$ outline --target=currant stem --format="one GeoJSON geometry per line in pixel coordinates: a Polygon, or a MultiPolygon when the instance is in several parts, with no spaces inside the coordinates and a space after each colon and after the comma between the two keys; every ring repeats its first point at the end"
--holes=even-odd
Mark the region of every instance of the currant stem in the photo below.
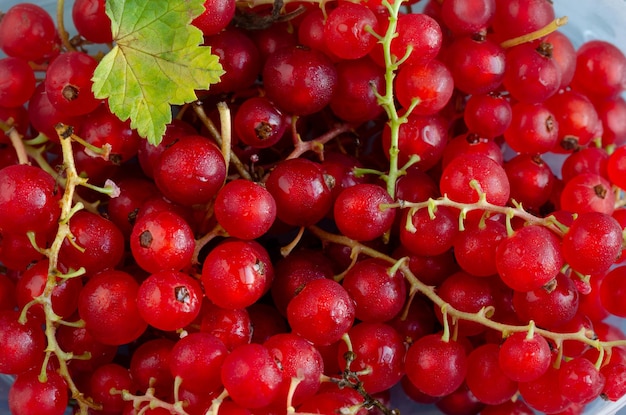
{"type": "Polygon", "coordinates": [[[521,36],[511,39],[505,41],[500,44],[505,49],[535,40],[542,38],[557,30],[568,22],[568,16],[557,18],[544,27],[537,30],[521,36]]]}

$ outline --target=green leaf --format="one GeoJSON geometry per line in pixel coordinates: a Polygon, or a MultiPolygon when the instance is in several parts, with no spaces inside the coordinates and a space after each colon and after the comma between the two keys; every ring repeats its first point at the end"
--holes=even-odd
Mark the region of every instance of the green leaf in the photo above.
{"type": "Polygon", "coordinates": [[[172,116],[171,105],[180,105],[197,100],[195,90],[207,90],[211,84],[217,83],[224,72],[217,56],[211,54],[211,47],[202,46],[203,36],[201,31],[189,23],[202,12],[204,0],[106,0],[106,12],[111,20],[115,47],[102,58],[94,73],[92,90],[97,98],[108,99],[110,110],[122,120],[131,119],[131,127],[153,144],[160,143],[167,124],[171,122],[172,116]]]}

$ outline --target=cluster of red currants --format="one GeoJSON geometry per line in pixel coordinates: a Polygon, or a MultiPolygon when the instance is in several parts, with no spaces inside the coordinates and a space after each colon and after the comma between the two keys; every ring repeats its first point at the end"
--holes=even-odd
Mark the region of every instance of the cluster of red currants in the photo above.
{"type": "Polygon", "coordinates": [[[0,117],[0,373],[16,376],[7,398],[13,415],[62,415],[69,406],[80,414],[275,415],[298,414],[395,414],[389,390],[399,388],[414,402],[435,404],[444,415],[579,414],[598,397],[614,402],[626,394],[626,335],[607,317],[626,317],[626,265],[622,264],[626,223],[626,57],[615,45],[592,40],[577,48],[558,30],[568,19],[556,17],[550,0],[431,0],[417,13],[415,1],[205,1],[205,12],[193,20],[225,71],[220,82],[198,93],[199,101],[174,109],[175,117],[158,145],[149,144],[91,93],[93,73],[98,63],[89,46],[114,42],[103,0],[75,0],[71,14],[78,33],[73,39],[38,5],[23,2],[3,12],[0,25],[0,117]]]}

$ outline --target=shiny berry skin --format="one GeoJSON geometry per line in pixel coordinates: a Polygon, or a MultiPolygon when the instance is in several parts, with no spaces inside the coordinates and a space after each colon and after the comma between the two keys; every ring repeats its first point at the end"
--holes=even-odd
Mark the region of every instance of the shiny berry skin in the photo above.
{"type": "Polygon", "coordinates": [[[191,261],[195,247],[195,239],[191,228],[184,219],[175,213],[167,211],[161,211],[148,214],[139,218],[136,222],[130,236],[130,246],[133,257],[141,268],[152,273],[164,270],[180,270],[191,265],[191,261]]]}
{"type": "Polygon", "coordinates": [[[65,413],[68,404],[69,398],[67,383],[59,374],[51,370],[45,370],[46,381],[42,383],[39,379],[40,369],[35,369],[23,373],[17,376],[8,393],[8,406],[11,414],[18,415],[33,415],[37,414],[56,415],[61,415],[65,413]]]}
{"type": "Polygon", "coordinates": [[[191,391],[198,393],[205,393],[212,392],[222,386],[222,382],[220,378],[220,369],[228,353],[227,349],[223,342],[212,334],[201,332],[192,333],[177,341],[170,352],[169,367],[171,374],[182,379],[182,386],[191,391]]]}
{"type": "Polygon", "coordinates": [[[141,283],[137,295],[137,306],[140,314],[147,323],[156,328],[166,331],[172,331],[183,328],[192,322],[199,315],[203,294],[202,289],[199,282],[190,276],[176,271],[162,271],[153,274],[141,283]]]}
{"type": "Polygon", "coordinates": [[[364,57],[373,49],[376,44],[376,39],[372,34],[368,32],[368,29],[377,32],[378,28],[378,21],[376,16],[365,4],[346,2],[342,2],[328,14],[324,27],[324,40],[328,49],[334,55],[342,59],[356,59],[364,57]]]}
{"type": "Polygon", "coordinates": [[[527,382],[537,379],[548,371],[551,361],[551,352],[550,347],[546,339],[535,333],[531,336],[527,333],[523,332],[518,332],[510,335],[505,339],[500,348],[498,357],[499,365],[506,376],[515,381],[522,382],[527,382]]]}
{"type": "Polygon", "coordinates": [[[84,210],[76,213],[70,218],[70,230],[74,237],[74,243],[83,249],[80,250],[66,239],[63,244],[59,253],[59,261],[68,268],[78,269],[83,266],[87,274],[91,276],[103,270],[116,267],[123,258],[125,245],[124,237],[121,231],[110,221],[99,215],[84,210]]]}
{"type": "Polygon", "coordinates": [[[270,193],[261,184],[242,179],[237,179],[228,183],[218,191],[215,201],[214,210],[216,219],[230,236],[246,240],[255,239],[265,234],[273,224],[276,217],[276,203],[270,193]]]}
{"type": "Polygon", "coordinates": [[[43,355],[46,342],[45,336],[39,324],[36,320],[32,319],[27,320],[24,324],[18,323],[19,313],[13,310],[4,310],[0,312],[0,342],[3,352],[0,358],[0,373],[7,374],[19,374],[31,368],[35,368],[40,365],[43,360],[43,355]]]}
{"type": "Polygon", "coordinates": [[[54,107],[60,112],[69,116],[77,116],[86,114],[94,110],[102,101],[95,98],[92,89],[92,79],[93,73],[97,65],[97,61],[93,58],[85,53],[79,52],[68,52],[62,54],[51,62],[47,70],[46,75],[45,86],[48,98],[54,107]]]}
{"type": "Polygon", "coordinates": [[[0,170],[0,228],[5,232],[16,232],[23,233],[28,231],[41,232],[46,232],[56,225],[60,212],[59,200],[61,195],[53,177],[41,169],[28,165],[11,165],[0,170]]]}
{"type": "Polygon", "coordinates": [[[491,203],[503,206],[508,202],[510,194],[510,187],[506,173],[503,168],[499,164],[488,157],[483,155],[464,155],[456,158],[451,161],[444,170],[440,182],[440,188],[441,194],[446,195],[453,200],[465,203],[476,203],[479,199],[479,193],[470,185],[475,181],[480,188],[486,195],[486,199],[491,203]]]}
{"type": "Polygon", "coordinates": [[[244,241],[233,239],[221,243],[209,253],[202,267],[202,280],[206,295],[211,301],[220,307],[231,309],[245,308],[253,304],[264,294],[269,290],[273,279],[274,271],[268,253],[261,245],[254,241],[244,241]]]}
{"type": "Polygon", "coordinates": [[[499,345],[491,343],[487,343],[473,349],[467,357],[468,369],[466,380],[467,386],[475,397],[481,402],[493,405],[501,404],[511,399],[517,391],[518,387],[517,382],[510,379],[501,368],[498,361],[499,355],[499,345]]]}
{"type": "Polygon", "coordinates": [[[6,10],[0,24],[0,48],[9,56],[18,57],[30,61],[38,61],[54,57],[59,53],[60,45],[57,36],[55,24],[52,18],[45,9],[36,4],[28,3],[22,3],[13,6],[6,10]]]}
{"type": "Polygon", "coordinates": [[[272,356],[268,348],[259,344],[247,344],[239,347],[234,350],[225,358],[221,368],[221,380],[233,401],[246,408],[254,409],[266,406],[277,398],[281,386],[284,381],[277,363],[272,356]]]}
{"type": "Polygon", "coordinates": [[[2,74],[2,79],[0,82],[0,104],[4,107],[17,107],[23,105],[28,101],[35,90],[35,75],[32,68],[28,64],[28,62],[23,59],[12,57],[0,59],[0,74],[2,74]]]}
{"type": "Polygon", "coordinates": [[[546,228],[539,225],[528,225],[518,230],[512,235],[502,241],[496,249],[496,265],[501,279],[510,287],[517,291],[526,292],[540,288],[556,277],[564,264],[564,260],[561,250],[560,241],[556,235],[546,228]]]}
{"type": "Polygon", "coordinates": [[[331,208],[332,200],[332,195],[322,168],[319,164],[300,158],[281,160],[270,173],[266,182],[266,187],[275,200],[277,209],[277,218],[290,225],[307,226],[314,224],[323,218],[331,208]]]}
{"type": "Polygon", "coordinates": [[[137,281],[128,273],[115,270],[108,270],[95,275],[86,283],[79,295],[78,304],[78,311],[80,316],[85,322],[85,326],[91,335],[100,343],[114,345],[126,344],[136,339],[145,331],[147,324],[140,316],[136,302],[136,297],[139,287],[137,281]]]}
{"type": "Polygon", "coordinates": [[[573,178],[566,183],[561,193],[560,197],[561,209],[575,213],[598,212],[611,215],[615,209],[615,195],[611,189],[611,183],[606,179],[598,174],[590,173],[583,173],[573,178]]]}
{"type": "Polygon", "coordinates": [[[110,19],[105,12],[105,0],[76,0],[72,7],[72,20],[79,34],[90,42],[99,43],[109,43],[113,41],[111,30],[111,23],[110,19]]]}
{"type": "Polygon", "coordinates": [[[578,215],[563,238],[562,250],[565,261],[575,270],[585,275],[603,275],[616,262],[622,252],[623,235],[621,226],[613,217],[599,212],[587,212],[578,215]]]}
{"type": "Polygon", "coordinates": [[[208,203],[222,186],[226,176],[226,167],[224,158],[219,149],[209,138],[193,135],[181,138],[172,144],[164,151],[155,167],[153,172],[156,185],[166,198],[176,203],[187,206],[208,203]]]}
{"type": "Polygon", "coordinates": [[[394,208],[385,207],[384,205],[394,203],[392,199],[384,188],[373,184],[358,184],[343,190],[338,196],[333,207],[335,222],[341,233],[350,238],[359,241],[369,241],[381,236],[390,229],[395,218],[396,212],[394,208]]]}
{"type": "Polygon", "coordinates": [[[423,392],[431,396],[444,396],[453,392],[462,384],[467,372],[467,359],[465,350],[461,344],[453,341],[443,341],[440,334],[430,334],[418,340],[409,347],[405,359],[405,366],[406,374],[413,385],[423,392]]]}
{"type": "MultiPolygon", "coordinates": [[[[400,334],[392,327],[383,323],[373,323],[361,322],[348,331],[348,335],[352,344],[353,350],[357,358],[351,362],[350,369],[356,371],[366,370],[370,368],[371,372],[365,375],[360,375],[359,379],[369,393],[377,393],[388,389],[398,383],[404,374],[404,360],[406,352],[406,347],[400,334]]],[[[345,370],[346,364],[345,354],[348,350],[345,342],[340,342],[338,350],[339,367],[345,370]]]]}
{"type": "Polygon", "coordinates": [[[399,71],[395,79],[396,96],[402,107],[409,108],[414,99],[419,100],[419,104],[414,108],[414,114],[427,115],[431,115],[436,113],[446,105],[452,96],[454,85],[453,77],[450,71],[443,63],[435,58],[427,63],[418,63],[406,66],[401,66],[399,71]]]}
{"type": "Polygon", "coordinates": [[[490,38],[476,38],[469,36],[456,38],[446,51],[446,62],[452,74],[454,81],[455,87],[467,94],[473,95],[490,93],[496,90],[501,84],[505,75],[505,50],[490,38]]]}
{"type": "Polygon", "coordinates": [[[288,114],[301,115],[311,114],[320,110],[330,102],[335,91],[337,80],[337,72],[331,60],[324,54],[316,50],[299,47],[292,47],[279,50],[269,56],[264,66],[262,73],[267,95],[282,111],[288,114]]]}
{"type": "Polygon", "coordinates": [[[597,40],[590,40],[582,45],[577,52],[576,63],[576,67],[572,84],[575,89],[594,97],[601,98],[611,98],[616,96],[626,88],[626,58],[623,52],[613,45],[605,41],[597,40]]]}
{"type": "Polygon", "coordinates": [[[329,345],[339,340],[351,327],[355,318],[355,306],[347,291],[337,282],[327,279],[316,279],[307,283],[287,305],[287,318],[294,332],[302,336],[316,345],[329,345]]]}
{"type": "Polygon", "coordinates": [[[205,0],[204,5],[204,11],[199,16],[195,17],[191,24],[195,26],[201,30],[205,36],[216,34],[225,28],[232,19],[236,10],[235,2],[228,0],[205,0]]]}
{"type": "Polygon", "coordinates": [[[366,322],[385,322],[396,316],[402,309],[405,303],[407,289],[403,275],[398,272],[390,274],[390,264],[379,259],[369,258],[358,262],[348,270],[344,277],[342,284],[355,303],[355,315],[357,319],[366,322]]]}
{"type": "Polygon", "coordinates": [[[238,108],[234,118],[234,127],[238,137],[242,141],[246,144],[255,148],[267,148],[276,144],[283,136],[289,124],[288,118],[283,115],[270,100],[264,97],[253,97],[244,101],[238,108]]]}

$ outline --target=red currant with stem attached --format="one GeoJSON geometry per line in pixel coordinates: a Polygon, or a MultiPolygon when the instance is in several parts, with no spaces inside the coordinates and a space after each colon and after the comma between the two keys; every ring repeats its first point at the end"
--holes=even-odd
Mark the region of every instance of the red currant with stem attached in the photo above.
{"type": "Polygon", "coordinates": [[[605,376],[595,367],[593,363],[583,357],[578,357],[561,363],[559,370],[559,381],[558,386],[561,394],[572,402],[585,404],[589,403],[598,397],[604,388],[605,382],[605,376]]]}
{"type": "Polygon", "coordinates": [[[98,403],[102,405],[103,411],[110,412],[118,412],[122,410],[125,401],[120,393],[111,393],[112,390],[121,391],[132,391],[134,387],[133,380],[128,369],[116,363],[108,363],[97,368],[91,375],[89,381],[89,386],[90,396],[98,403]]]}
{"type": "MultiPolygon", "coordinates": [[[[35,263],[23,272],[16,284],[15,292],[20,310],[35,298],[43,294],[48,278],[49,261],[45,259],[35,263]]],[[[75,312],[77,307],[78,295],[83,286],[80,278],[70,278],[57,281],[50,297],[53,312],[62,318],[68,318],[75,312]]],[[[44,310],[42,304],[32,304],[29,309],[27,314],[28,318],[41,322],[45,322],[44,310]]]]}
{"type": "Polygon", "coordinates": [[[345,342],[340,342],[337,354],[340,368],[343,370],[349,367],[350,370],[358,373],[359,381],[363,382],[364,388],[370,393],[382,392],[392,387],[399,382],[404,374],[404,360],[406,352],[406,347],[400,334],[392,327],[383,323],[374,323],[362,322],[349,329],[348,335],[355,357],[349,364],[346,360],[346,353],[349,349],[345,342]]]}
{"type": "Polygon", "coordinates": [[[501,40],[511,39],[540,29],[548,25],[555,17],[555,13],[553,7],[552,2],[548,0],[496,0],[496,8],[494,17],[492,23],[493,29],[501,40]]]}
{"type": "Polygon", "coordinates": [[[39,61],[56,56],[59,52],[60,46],[54,21],[45,9],[36,4],[28,3],[21,3],[10,7],[3,15],[0,25],[0,48],[9,56],[18,57],[30,61],[39,61]]]}
{"type": "Polygon", "coordinates": [[[417,63],[410,65],[401,66],[395,79],[395,85],[396,97],[403,108],[409,108],[414,100],[418,100],[419,104],[414,109],[414,114],[425,115],[432,115],[443,109],[450,99],[451,99],[454,87],[454,81],[450,71],[440,60],[434,59],[426,63],[417,63]]]}
{"type": "Polygon", "coordinates": [[[322,168],[319,164],[300,158],[281,160],[270,173],[266,181],[266,187],[276,202],[277,212],[277,217],[287,224],[299,226],[308,226],[314,224],[323,218],[331,208],[332,200],[331,192],[322,168]]]}
{"type": "MultiPolygon", "coordinates": [[[[440,51],[443,41],[442,29],[435,19],[425,14],[415,13],[410,14],[402,14],[398,16],[397,27],[397,32],[398,36],[393,38],[391,42],[391,54],[398,60],[406,56],[408,48],[411,47],[411,52],[404,64],[424,63],[434,59],[440,51]]],[[[376,56],[381,55],[374,60],[382,63],[382,46],[376,46],[372,53],[376,56]]]]}
{"type": "Polygon", "coordinates": [[[443,171],[440,182],[440,188],[441,194],[446,195],[452,200],[464,203],[475,203],[479,201],[480,196],[477,190],[473,186],[474,182],[485,195],[488,202],[497,205],[503,206],[508,203],[510,194],[510,187],[506,173],[502,166],[485,155],[473,154],[475,155],[462,155],[453,159],[443,171]]]}
{"type": "Polygon", "coordinates": [[[506,56],[506,69],[504,73],[503,84],[514,99],[527,103],[541,103],[553,95],[559,90],[561,83],[561,73],[558,66],[551,56],[552,44],[542,43],[538,46],[533,43],[525,43],[508,49],[506,56]]]}
{"type": "Polygon", "coordinates": [[[195,239],[191,228],[185,220],[175,213],[167,211],[161,211],[148,214],[137,219],[130,236],[130,248],[134,259],[141,268],[152,273],[164,270],[180,270],[190,265],[195,247],[195,239]]]}
{"type": "Polygon", "coordinates": [[[54,107],[60,112],[69,116],[77,116],[86,114],[94,110],[102,101],[95,98],[92,89],[92,81],[93,73],[97,65],[97,61],[86,53],[78,52],[68,52],[62,54],[51,62],[46,72],[45,87],[48,98],[54,107]]]}
{"type": "Polygon", "coordinates": [[[265,234],[273,224],[276,217],[276,203],[270,193],[262,185],[247,180],[237,179],[228,183],[218,191],[215,201],[214,208],[215,218],[230,236],[246,240],[255,239],[265,234]]]}
{"type": "Polygon", "coordinates": [[[19,374],[31,368],[36,368],[43,360],[46,343],[46,339],[38,321],[30,319],[23,323],[18,322],[19,314],[16,310],[4,310],[0,312],[0,345],[3,351],[2,355],[0,355],[0,373],[7,374],[19,374]]]}
{"type": "MultiPolygon", "coordinates": [[[[463,271],[459,271],[449,276],[438,288],[438,293],[442,299],[456,309],[465,312],[476,313],[483,309],[492,308],[495,304],[494,292],[493,287],[489,280],[485,278],[471,276],[463,271]]],[[[479,323],[467,320],[457,321],[459,334],[470,336],[484,332],[486,328],[479,323]]],[[[440,307],[435,306],[435,315],[442,324],[444,317],[440,307]]]]}
{"type": "Polygon", "coordinates": [[[85,116],[78,131],[78,135],[90,144],[100,148],[108,144],[110,147],[109,161],[115,164],[120,164],[131,159],[137,155],[139,146],[141,139],[137,132],[130,127],[130,121],[122,121],[109,110],[108,105],[103,104],[85,116]]]}
{"type": "Polygon", "coordinates": [[[145,201],[160,194],[153,182],[144,178],[128,176],[116,182],[116,184],[119,189],[119,195],[109,200],[107,208],[108,217],[117,227],[124,234],[125,238],[128,238],[136,221],[139,211],[145,201]]]}
{"type": "Polygon", "coordinates": [[[174,380],[169,368],[170,355],[175,342],[169,339],[163,338],[155,338],[147,341],[138,346],[133,352],[131,358],[129,368],[130,373],[135,386],[142,391],[146,391],[150,387],[154,388],[156,397],[167,397],[171,392],[171,386],[174,380]]]}
{"type": "Polygon", "coordinates": [[[426,394],[433,396],[444,396],[453,392],[462,384],[467,372],[467,359],[465,349],[461,344],[454,341],[444,341],[440,334],[431,334],[421,338],[411,345],[407,351],[405,359],[405,373],[413,385],[426,394]]]}
{"type": "Polygon", "coordinates": [[[332,54],[343,59],[356,59],[364,57],[375,47],[377,39],[368,31],[378,32],[378,20],[375,14],[366,6],[360,3],[342,2],[328,14],[324,27],[324,31],[323,35],[326,46],[332,54]]]}
{"type": "Polygon", "coordinates": [[[433,217],[428,209],[421,209],[413,213],[411,210],[406,210],[400,222],[400,240],[402,244],[407,250],[416,255],[427,256],[432,256],[441,254],[451,248],[459,231],[458,218],[457,213],[454,209],[444,206],[439,206],[433,213],[433,217]],[[410,223],[412,228],[408,229],[410,223]]]}
{"type": "Polygon", "coordinates": [[[393,203],[393,199],[383,187],[373,184],[357,184],[342,191],[336,198],[333,209],[333,214],[337,227],[343,235],[358,241],[369,241],[378,238],[391,229],[396,215],[396,209],[385,206],[393,203]]]}
{"type": "Polygon", "coordinates": [[[204,262],[202,269],[202,280],[207,297],[218,306],[229,309],[235,309],[248,307],[254,303],[269,290],[274,276],[274,270],[268,254],[264,247],[254,241],[244,241],[232,239],[221,243],[210,252],[204,262]]]}
{"type": "Polygon", "coordinates": [[[561,273],[556,276],[555,282],[529,292],[514,291],[513,298],[513,306],[517,315],[521,321],[526,322],[533,320],[537,326],[548,329],[564,325],[574,318],[578,309],[579,301],[579,294],[574,283],[570,277],[561,273]]]}
{"type": "MultiPolygon", "coordinates": [[[[419,156],[419,161],[413,166],[421,171],[426,171],[435,165],[441,158],[446,147],[447,137],[447,124],[444,118],[438,115],[418,115],[412,112],[408,117],[407,122],[400,125],[398,135],[398,162],[399,166],[405,165],[413,155],[419,156]]],[[[391,146],[391,131],[387,123],[383,129],[382,144],[385,154],[389,159],[389,153],[391,146]]]]}
{"type": "Polygon", "coordinates": [[[14,383],[10,387],[8,395],[8,405],[11,414],[20,415],[40,414],[43,415],[61,415],[65,413],[69,399],[66,382],[57,372],[50,370],[45,370],[45,376],[46,380],[43,383],[39,378],[40,372],[39,368],[21,373],[17,376],[14,383]]]}
{"type": "Polygon", "coordinates": [[[384,82],[384,69],[374,64],[370,58],[364,57],[360,59],[337,62],[336,67],[338,79],[336,90],[330,102],[330,107],[335,115],[348,122],[363,122],[375,119],[383,113],[383,107],[378,103],[377,94],[382,94],[384,82]]]}
{"type": "Polygon", "coordinates": [[[606,214],[598,212],[586,212],[578,215],[563,238],[562,250],[565,261],[575,270],[585,275],[603,275],[616,262],[622,251],[623,236],[620,224],[612,217],[606,214]]]}
{"type": "Polygon", "coordinates": [[[182,137],[171,144],[163,153],[154,168],[153,172],[156,185],[167,198],[174,202],[187,206],[208,203],[222,186],[226,176],[226,167],[224,158],[219,148],[208,138],[196,135],[182,137]]]}
{"type": "Polygon", "coordinates": [[[280,333],[272,336],[262,344],[268,349],[270,354],[279,365],[283,380],[278,393],[277,402],[287,404],[287,397],[292,378],[300,379],[291,401],[292,405],[297,405],[307,399],[315,395],[319,389],[321,384],[321,377],[324,368],[322,356],[315,346],[299,335],[292,333],[280,333]]]}
{"type": "Polygon", "coordinates": [[[60,214],[59,200],[61,196],[54,179],[51,175],[39,168],[28,165],[11,165],[0,170],[0,181],[3,185],[0,189],[0,228],[3,232],[24,233],[29,231],[40,232],[46,232],[55,226],[60,214]]]}
{"type": "Polygon", "coordinates": [[[287,114],[302,115],[312,114],[320,110],[330,102],[337,86],[337,72],[331,60],[320,51],[298,47],[280,49],[269,56],[263,68],[262,75],[267,95],[277,106],[287,114]],[[291,71],[283,71],[283,67],[292,67],[291,71]]]}
{"type": "Polygon", "coordinates": [[[121,231],[110,221],[98,215],[85,210],[73,214],[70,220],[70,230],[73,236],[73,244],[68,239],[64,240],[59,253],[59,262],[69,269],[77,270],[83,266],[87,274],[91,276],[106,269],[115,268],[120,262],[124,254],[124,237],[121,231]]]}
{"type": "Polygon", "coordinates": [[[277,398],[284,380],[277,362],[271,354],[268,348],[259,344],[246,344],[235,349],[225,357],[221,367],[221,380],[230,397],[236,403],[246,408],[261,408],[270,404],[277,398]]]}
{"type": "Polygon", "coordinates": [[[63,113],[52,104],[46,92],[45,82],[40,82],[36,87],[34,92],[31,97],[28,104],[28,116],[33,128],[38,132],[43,134],[55,143],[59,141],[58,135],[54,126],[60,123],[73,126],[76,131],[80,124],[79,117],[73,117],[63,113]]]}
{"type": "Polygon", "coordinates": [[[511,188],[511,199],[519,203],[525,208],[530,210],[539,208],[547,202],[551,197],[556,179],[549,165],[539,155],[519,154],[506,162],[504,166],[511,188]]]}
{"type": "Polygon", "coordinates": [[[145,321],[152,326],[164,331],[172,331],[183,328],[192,322],[199,314],[203,295],[202,288],[197,280],[186,274],[176,271],[162,271],[153,274],[141,283],[137,296],[137,306],[140,314],[145,321]]]}
{"type": "Polygon", "coordinates": [[[466,221],[464,231],[458,233],[454,241],[454,247],[453,251],[456,260],[463,270],[472,275],[482,277],[486,277],[497,273],[496,262],[496,251],[497,247],[501,241],[507,238],[506,226],[497,220],[488,219],[483,221],[476,220],[466,221]]]}
{"type": "Polygon", "coordinates": [[[516,332],[508,336],[501,345],[498,354],[498,363],[501,369],[506,376],[515,381],[522,382],[529,382],[537,379],[546,373],[551,364],[552,354],[550,347],[546,339],[537,333],[516,332]]]}
{"type": "Polygon", "coordinates": [[[345,289],[337,282],[325,278],[309,281],[289,303],[287,307],[287,317],[292,330],[316,345],[329,345],[339,340],[352,326],[355,318],[355,309],[354,302],[345,289]]]}
{"type": "Polygon", "coordinates": [[[122,345],[137,339],[147,329],[147,323],[142,319],[137,307],[136,298],[139,286],[136,280],[128,273],[116,270],[106,270],[91,277],[80,292],[78,300],[78,311],[80,316],[85,322],[85,326],[89,332],[98,342],[113,345],[122,345]]]}
{"type": "Polygon", "coordinates": [[[370,322],[385,322],[396,316],[402,309],[405,303],[407,288],[403,275],[398,272],[391,273],[389,264],[379,259],[369,258],[358,262],[347,271],[342,282],[343,286],[355,303],[355,317],[361,321],[370,322]]]}
{"type": "Polygon", "coordinates": [[[82,355],[86,353],[90,353],[90,359],[86,360],[78,359],[74,359],[68,363],[71,373],[91,373],[98,367],[104,364],[111,363],[117,354],[117,345],[112,345],[104,344],[98,341],[89,333],[85,327],[73,327],[64,325],[60,325],[56,331],[56,339],[61,349],[76,356],[82,355]]]}
{"type": "Polygon", "coordinates": [[[172,144],[182,136],[195,135],[196,131],[191,125],[182,120],[174,119],[167,127],[159,145],[153,145],[148,142],[148,140],[139,140],[138,154],[137,154],[139,163],[145,175],[150,178],[154,178],[154,169],[162,153],[172,144]]]}

